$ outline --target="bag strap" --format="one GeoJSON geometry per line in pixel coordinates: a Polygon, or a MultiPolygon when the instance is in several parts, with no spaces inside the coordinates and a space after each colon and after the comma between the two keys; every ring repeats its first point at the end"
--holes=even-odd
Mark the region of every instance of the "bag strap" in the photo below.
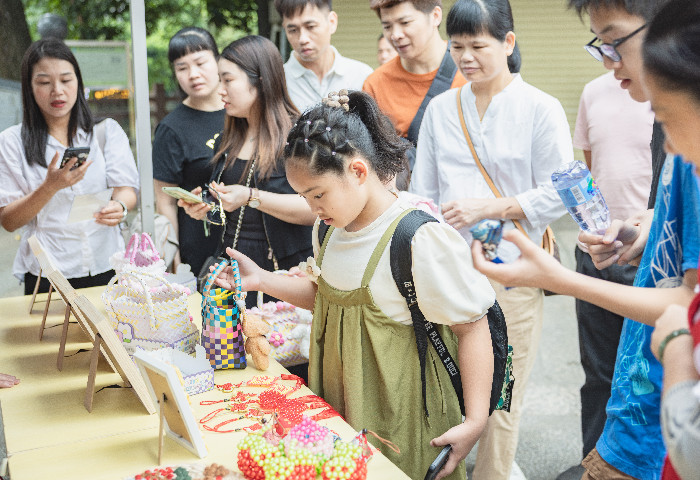
{"type": "Polygon", "coordinates": [[[460,408],[463,415],[465,411],[463,389],[458,364],[451,356],[435,326],[426,319],[419,306],[413,281],[412,264],[412,254],[407,256],[406,252],[411,252],[411,241],[418,228],[428,222],[438,222],[435,218],[420,210],[413,210],[401,219],[395,230],[390,247],[390,262],[392,275],[400,292],[405,299],[411,314],[418,352],[421,371],[421,384],[425,414],[429,416],[427,407],[425,367],[426,363],[427,341],[429,339],[448,373],[459,402],[460,408]]]}
{"type": "Polygon", "coordinates": [[[422,119],[429,103],[434,97],[450,89],[456,73],[457,67],[450,55],[450,42],[448,42],[447,48],[436,75],[433,80],[421,104],[408,129],[406,138],[415,145],[417,143],[418,135],[422,119]]]}
{"type": "MultiPolygon", "coordinates": [[[[482,175],[492,192],[496,198],[502,198],[503,196],[498,189],[488,173],[485,169],[478,156],[473,145],[465,120],[462,107],[461,97],[463,86],[458,89],[456,97],[459,118],[462,130],[469,147],[474,160],[482,175]]],[[[518,230],[526,236],[528,236],[521,224],[517,219],[512,219],[512,221],[518,230]]]]}
{"type": "Polygon", "coordinates": [[[93,134],[97,140],[98,146],[104,157],[104,150],[106,143],[106,119],[94,124],[93,130],[93,134]]]}

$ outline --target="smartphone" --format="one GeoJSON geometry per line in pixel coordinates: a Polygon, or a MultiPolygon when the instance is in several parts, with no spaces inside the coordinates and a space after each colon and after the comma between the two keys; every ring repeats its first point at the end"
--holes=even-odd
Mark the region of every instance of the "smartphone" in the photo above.
{"type": "Polygon", "coordinates": [[[184,200],[185,202],[194,204],[203,202],[201,196],[194,194],[180,187],[162,187],[162,191],[171,196],[175,198],[184,200]]]}
{"type": "Polygon", "coordinates": [[[452,445],[446,445],[442,450],[435,459],[430,466],[425,477],[425,480],[434,480],[436,477],[439,471],[443,468],[447,461],[450,453],[452,449],[452,445]]]}
{"type": "Polygon", "coordinates": [[[70,147],[65,150],[62,160],[61,159],[60,168],[63,168],[68,161],[73,157],[77,157],[77,161],[73,168],[76,168],[82,165],[87,159],[90,151],[90,147],[70,147]]]}

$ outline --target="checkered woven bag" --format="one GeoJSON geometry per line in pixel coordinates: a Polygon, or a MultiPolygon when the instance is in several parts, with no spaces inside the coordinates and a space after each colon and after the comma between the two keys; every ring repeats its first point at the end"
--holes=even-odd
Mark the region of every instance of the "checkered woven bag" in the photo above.
{"type": "Polygon", "coordinates": [[[230,262],[222,260],[209,275],[203,289],[202,304],[202,339],[201,343],[211,364],[214,369],[243,369],[247,366],[242,327],[243,317],[245,310],[244,296],[241,291],[241,284],[237,261],[232,260],[231,264],[236,284],[234,292],[219,288],[213,288],[215,279],[230,262]]]}

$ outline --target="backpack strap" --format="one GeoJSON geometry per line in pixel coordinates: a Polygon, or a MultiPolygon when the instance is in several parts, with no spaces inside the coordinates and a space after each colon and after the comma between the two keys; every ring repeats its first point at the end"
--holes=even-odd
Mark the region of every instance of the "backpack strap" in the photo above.
{"type": "Polygon", "coordinates": [[[413,145],[416,145],[419,131],[425,111],[430,101],[436,96],[450,89],[457,71],[457,67],[450,54],[450,43],[448,42],[447,48],[442,60],[439,68],[420,106],[409,127],[406,137],[413,145]]]}
{"type": "MultiPolygon", "coordinates": [[[[406,300],[412,318],[421,369],[421,379],[423,392],[424,406],[427,416],[426,395],[425,362],[428,338],[439,356],[449,375],[459,401],[461,412],[465,414],[462,386],[458,363],[453,360],[435,326],[427,320],[418,305],[412,274],[412,254],[407,256],[405,252],[411,252],[411,241],[418,228],[428,222],[437,221],[434,217],[420,210],[413,210],[403,218],[397,227],[390,248],[390,261],[393,278],[400,292],[406,300]]],[[[494,357],[494,367],[489,408],[489,416],[495,410],[510,411],[511,398],[514,381],[510,360],[512,349],[508,344],[507,325],[502,311],[497,301],[488,309],[487,316],[494,357]]]]}
{"type": "Polygon", "coordinates": [[[462,385],[458,365],[451,356],[438,331],[432,323],[428,322],[419,307],[412,274],[412,255],[407,255],[406,252],[411,252],[411,241],[418,228],[428,222],[437,222],[435,218],[420,210],[412,210],[399,223],[394,233],[390,248],[390,263],[393,277],[400,292],[406,300],[412,319],[415,334],[421,372],[421,383],[425,414],[429,416],[427,408],[425,367],[426,361],[427,343],[429,339],[439,356],[449,375],[459,401],[460,409],[463,415],[465,411],[462,385]]]}

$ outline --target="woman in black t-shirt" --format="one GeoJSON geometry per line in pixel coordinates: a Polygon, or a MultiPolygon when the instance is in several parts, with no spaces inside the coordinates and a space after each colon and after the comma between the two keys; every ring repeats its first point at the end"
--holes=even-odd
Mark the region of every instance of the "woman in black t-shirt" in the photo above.
{"type": "Polygon", "coordinates": [[[153,167],[157,212],[166,216],[178,232],[179,252],[173,266],[181,262],[189,264],[196,276],[206,259],[217,247],[220,241],[222,227],[205,224],[188,216],[183,209],[177,209],[176,199],[162,192],[162,186],[179,186],[189,191],[209,183],[213,170],[212,159],[215,141],[223,129],[225,114],[222,101],[218,91],[219,83],[217,62],[218,56],[217,44],[209,32],[197,27],[185,27],[178,32],[170,39],[168,57],[181,90],[185,96],[183,102],[161,121],[156,129],[153,147],[153,167]]]}
{"type": "MultiPolygon", "coordinates": [[[[264,37],[248,36],[233,42],[222,51],[218,64],[221,83],[220,91],[226,113],[224,132],[217,142],[211,188],[220,196],[227,218],[223,246],[232,247],[235,239],[237,249],[268,270],[289,269],[312,256],[311,231],[315,218],[306,202],[289,186],[281,159],[287,134],[299,114],[287,94],[282,59],[275,45],[264,37]],[[241,227],[236,239],[241,207],[243,211],[241,227]]],[[[189,204],[180,199],[178,203],[194,219],[204,219],[211,208],[206,204],[189,204]]],[[[248,306],[255,305],[256,295],[249,295],[247,299],[248,306]]],[[[198,195],[202,189],[196,188],[192,192],[198,195]]]]}

